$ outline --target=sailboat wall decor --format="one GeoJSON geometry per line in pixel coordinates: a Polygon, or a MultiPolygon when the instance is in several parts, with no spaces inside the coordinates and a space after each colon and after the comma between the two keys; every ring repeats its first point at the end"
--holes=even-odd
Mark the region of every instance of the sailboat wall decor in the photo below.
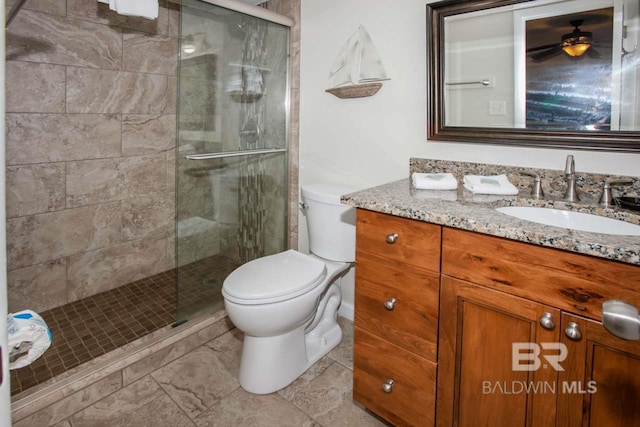
{"type": "Polygon", "coordinates": [[[382,87],[382,81],[388,80],[384,67],[378,55],[370,36],[364,27],[360,25],[356,33],[351,36],[338,55],[329,75],[332,85],[333,86],[325,91],[341,98],[358,98],[372,96],[382,87]]]}

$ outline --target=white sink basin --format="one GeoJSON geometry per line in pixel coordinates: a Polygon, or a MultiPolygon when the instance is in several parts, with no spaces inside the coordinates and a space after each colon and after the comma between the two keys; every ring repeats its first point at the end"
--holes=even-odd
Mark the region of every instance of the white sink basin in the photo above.
{"type": "Polygon", "coordinates": [[[495,209],[500,212],[521,219],[546,225],[582,231],[616,235],[640,236],[640,225],[633,224],[618,220],[590,214],[549,208],[509,206],[495,209]]]}

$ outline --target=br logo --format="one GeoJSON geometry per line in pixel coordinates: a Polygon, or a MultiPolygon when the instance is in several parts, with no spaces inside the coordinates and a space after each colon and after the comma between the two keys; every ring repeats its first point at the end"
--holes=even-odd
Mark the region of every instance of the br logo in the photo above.
{"type": "Polygon", "coordinates": [[[512,343],[512,371],[537,371],[543,364],[543,360],[546,362],[544,368],[548,364],[557,371],[565,371],[559,363],[565,360],[568,354],[568,349],[563,343],[555,342],[544,342],[539,344],[528,342],[522,342],[518,343],[512,343]]]}

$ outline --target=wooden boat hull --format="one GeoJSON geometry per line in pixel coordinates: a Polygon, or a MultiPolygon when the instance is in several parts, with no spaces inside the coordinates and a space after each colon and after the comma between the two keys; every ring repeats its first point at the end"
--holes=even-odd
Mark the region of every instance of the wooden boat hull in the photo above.
{"type": "Polygon", "coordinates": [[[373,82],[375,83],[370,83],[338,87],[326,89],[325,91],[332,94],[337,97],[342,99],[357,98],[368,97],[374,95],[382,87],[382,83],[378,82],[373,82]]]}

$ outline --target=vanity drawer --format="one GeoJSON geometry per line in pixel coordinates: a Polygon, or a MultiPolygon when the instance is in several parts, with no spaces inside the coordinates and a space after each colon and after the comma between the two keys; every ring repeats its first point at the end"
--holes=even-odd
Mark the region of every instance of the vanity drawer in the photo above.
{"type": "Polygon", "coordinates": [[[396,345],[433,361],[437,359],[437,342],[440,274],[419,268],[392,262],[364,252],[358,252],[356,258],[355,325],[391,342],[396,345]]]}
{"type": "Polygon", "coordinates": [[[358,250],[381,256],[392,260],[417,266],[438,272],[440,268],[440,252],[441,226],[380,213],[358,209],[357,214],[356,239],[358,250]]]}
{"type": "Polygon", "coordinates": [[[640,266],[632,265],[491,236],[445,227],[443,231],[443,250],[442,273],[446,275],[497,289],[515,295],[530,299],[597,320],[602,320],[602,303],[610,299],[622,299],[640,308],[640,266]]]}
{"type": "Polygon", "coordinates": [[[354,357],[354,376],[353,399],[396,425],[427,426],[434,424],[435,404],[436,370],[437,365],[385,341],[355,326],[354,357]],[[383,385],[393,379],[393,384],[388,393],[383,390],[383,385]]]}

